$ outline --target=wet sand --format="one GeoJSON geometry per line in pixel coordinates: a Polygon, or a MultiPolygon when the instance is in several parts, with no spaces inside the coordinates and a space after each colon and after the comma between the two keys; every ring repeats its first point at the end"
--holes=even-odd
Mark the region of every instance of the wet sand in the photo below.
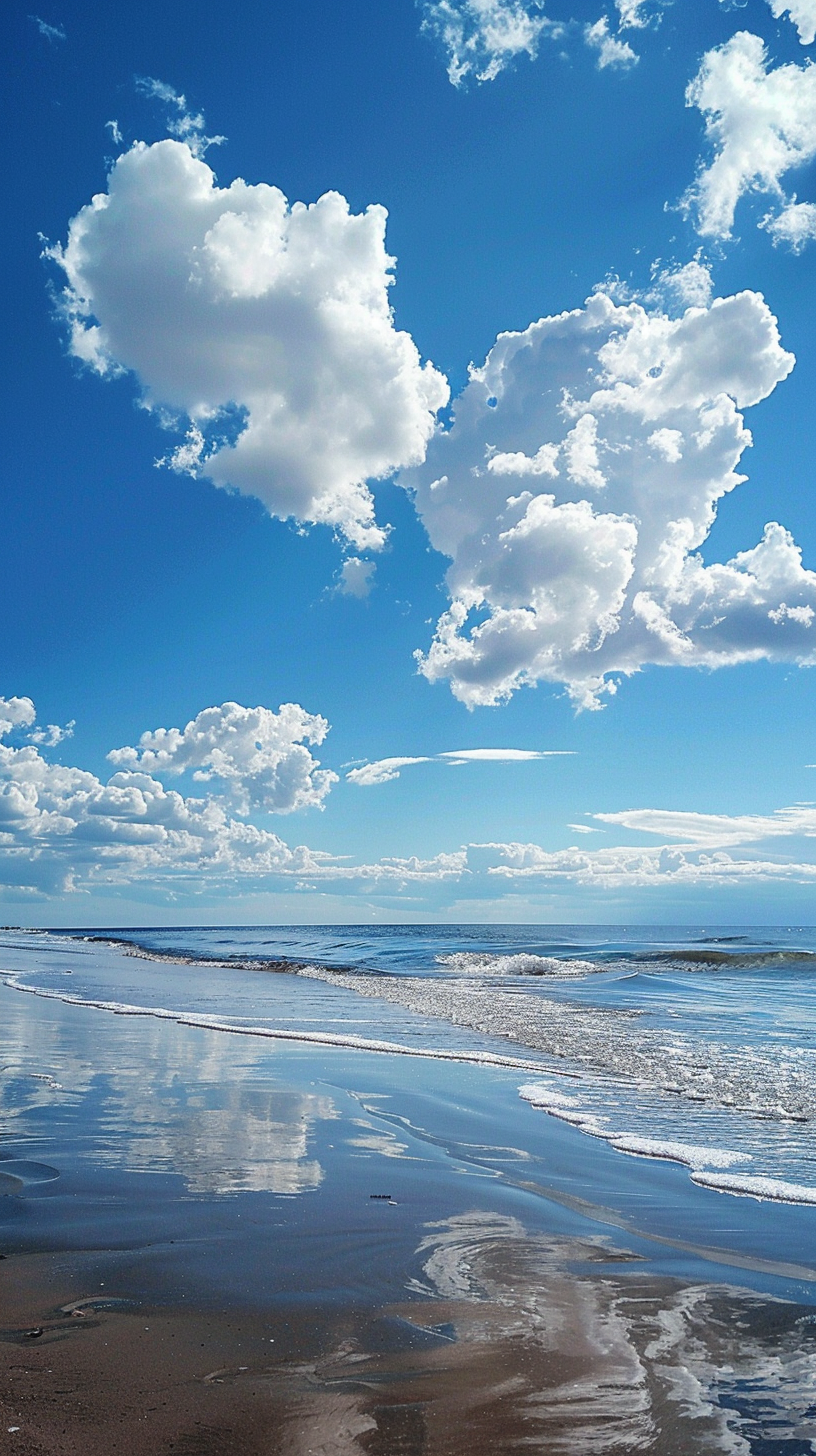
{"type": "MultiPolygon", "coordinates": [[[[107,1456],[108,1452],[267,1456],[459,1456],[530,1449],[551,1452],[654,1452],[655,1456],[750,1450],[729,1428],[728,1397],[773,1374],[778,1389],[787,1382],[787,1415],[775,1413],[770,1452],[816,1436],[816,1423],[809,1409],[816,1334],[810,1310],[721,1286],[696,1286],[639,1273],[629,1255],[594,1242],[530,1237],[515,1221],[475,1213],[428,1232],[424,1254],[425,1293],[381,1308],[290,1302],[276,1308],[183,1309],[180,1304],[115,1306],[127,1294],[89,1293],[86,1257],[43,1254],[4,1260],[0,1268],[3,1326],[0,1342],[0,1410],[4,1448],[28,1456],[107,1456]]],[[[108,1270],[114,1291],[126,1287],[108,1270]]]]}

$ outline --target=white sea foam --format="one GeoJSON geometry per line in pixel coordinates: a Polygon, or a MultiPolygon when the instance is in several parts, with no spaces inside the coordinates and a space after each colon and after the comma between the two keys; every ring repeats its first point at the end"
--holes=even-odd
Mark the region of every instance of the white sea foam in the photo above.
{"type": "Polygon", "coordinates": [[[631,1155],[677,1162],[695,1171],[711,1168],[727,1168],[751,1160],[751,1155],[721,1148],[687,1143],[669,1139],[649,1137],[613,1130],[608,1125],[609,1119],[598,1117],[582,1109],[579,1098],[562,1094],[546,1086],[534,1083],[521,1085],[518,1090],[521,1098],[537,1108],[580,1129],[590,1135],[604,1140],[617,1150],[631,1155]]]}
{"type": "Polygon", "coordinates": [[[754,1198],[759,1201],[769,1201],[801,1204],[816,1205],[816,1188],[789,1182],[769,1177],[738,1174],[720,1174],[696,1171],[691,1175],[694,1182],[717,1191],[754,1198]]]}
{"type": "Polygon", "coordinates": [[[115,1015],[148,1017],[172,1021],[179,1025],[229,1034],[298,1042],[349,1049],[539,1072],[546,1070],[539,1061],[476,1050],[458,1050],[442,1047],[415,1046],[345,1033],[313,1032],[293,1027],[284,1028],[233,1022],[205,1014],[93,998],[55,991],[29,984],[14,976],[7,975],[0,978],[0,983],[11,989],[69,1005],[104,1011],[115,1015]]]}
{"type": "Polygon", "coordinates": [[[453,973],[464,976],[513,975],[563,977],[577,977],[595,973],[604,968],[586,960],[537,955],[529,953],[497,954],[474,952],[455,952],[436,955],[436,963],[453,973]]]}

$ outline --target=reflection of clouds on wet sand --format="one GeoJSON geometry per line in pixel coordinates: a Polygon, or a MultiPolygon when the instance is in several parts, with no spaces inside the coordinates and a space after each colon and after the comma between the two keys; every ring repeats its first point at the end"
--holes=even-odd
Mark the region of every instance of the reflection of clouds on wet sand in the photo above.
{"type": "Polygon", "coordinates": [[[360,1130],[356,1135],[346,1139],[347,1145],[362,1152],[374,1153],[384,1157],[398,1158],[402,1160],[410,1157],[408,1145],[400,1141],[393,1132],[365,1119],[352,1119],[352,1125],[360,1130]]]}
{"type": "Polygon", "coordinates": [[[535,1446],[540,1438],[548,1451],[587,1453],[655,1449],[674,1430],[674,1450],[749,1453],[767,1439],[810,1443],[816,1439],[816,1325],[800,1307],[723,1285],[690,1286],[630,1271],[623,1275],[609,1268],[621,1258],[606,1240],[582,1241],[527,1234],[515,1219],[476,1212],[434,1225],[420,1247],[424,1282],[440,1299],[458,1302],[457,1334],[465,1347],[514,1345],[528,1352],[512,1398],[535,1446]],[[585,1267],[599,1260],[606,1264],[601,1279],[585,1267]]]}
{"type": "Polygon", "coordinates": [[[529,1234],[517,1219],[488,1212],[475,1212],[431,1224],[419,1248],[414,1302],[378,1312],[311,1365],[268,1373],[288,1412],[281,1425],[281,1451],[290,1456],[325,1450],[343,1456],[444,1453],[454,1456],[485,1449],[485,1432],[494,1451],[539,1450],[551,1456],[625,1456],[641,1451],[666,1456],[748,1456],[761,1450],[808,1449],[816,1436],[814,1362],[815,1327],[801,1307],[724,1285],[692,1285],[640,1271],[640,1261],[603,1240],[529,1234]]]}
{"type": "Polygon", "coordinates": [[[174,1110],[165,1124],[154,1118],[152,1128],[142,1123],[133,1143],[142,1167],[163,1163],[182,1173],[190,1192],[222,1193],[240,1191],[264,1191],[289,1194],[301,1193],[317,1188],[324,1178],[320,1162],[308,1156],[310,1139],[316,1123],[336,1116],[330,1097],[255,1086],[247,1087],[232,1083],[219,1088],[219,1105],[193,1105],[188,1100],[182,1110],[174,1102],[174,1110]]]}
{"type": "Polygon", "coordinates": [[[0,1034],[0,1138],[25,1138],[28,1116],[67,1102],[76,1107],[87,1101],[98,1130],[91,1153],[95,1162],[138,1172],[178,1172],[191,1193],[258,1191],[292,1194],[314,1190],[323,1180],[323,1170],[310,1151],[317,1124],[338,1116],[331,1098],[320,1093],[282,1088],[270,1082],[268,1050],[243,1039],[240,1047],[230,1038],[139,1018],[138,1033],[131,1034],[124,1020],[116,1026],[123,1033],[107,1039],[99,1020],[37,1018],[35,1036],[26,1006],[16,1003],[0,1034]]]}

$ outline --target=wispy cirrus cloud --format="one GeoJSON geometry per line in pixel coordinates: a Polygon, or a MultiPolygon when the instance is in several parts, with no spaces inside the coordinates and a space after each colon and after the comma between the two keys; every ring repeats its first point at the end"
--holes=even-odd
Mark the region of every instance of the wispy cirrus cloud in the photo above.
{"type": "Polygon", "coordinates": [[[31,14],[29,18],[36,26],[40,34],[50,43],[66,41],[67,37],[65,29],[60,25],[51,24],[35,14],[31,14]]]}
{"type": "Polygon", "coordinates": [[[205,129],[206,125],[203,113],[193,111],[188,105],[185,95],[177,92],[169,84],[152,77],[135,77],[136,90],[161,103],[166,108],[166,123],[169,134],[186,144],[194,156],[201,157],[212,146],[221,144],[227,139],[220,135],[207,136],[205,129]]]}
{"type": "Polygon", "coordinates": [[[739,815],[707,814],[694,811],[670,811],[654,809],[643,809],[594,814],[593,818],[604,823],[655,836],[679,840],[696,847],[725,848],[777,839],[795,837],[816,838],[816,806],[803,804],[777,810],[768,815],[739,815]]]}
{"type": "Polygon", "coordinates": [[[612,33],[608,17],[604,15],[597,21],[584,27],[584,36],[586,44],[597,53],[597,69],[620,68],[625,69],[637,64],[639,57],[627,40],[622,40],[616,35],[612,33]]]}
{"type": "Polygon", "coordinates": [[[491,748],[471,748],[462,750],[451,750],[425,756],[390,757],[370,762],[350,770],[346,775],[348,781],[362,787],[370,787],[398,779],[404,768],[420,764],[436,762],[454,766],[477,762],[488,763],[518,763],[542,760],[558,756],[572,756],[572,750],[534,750],[491,748]]]}

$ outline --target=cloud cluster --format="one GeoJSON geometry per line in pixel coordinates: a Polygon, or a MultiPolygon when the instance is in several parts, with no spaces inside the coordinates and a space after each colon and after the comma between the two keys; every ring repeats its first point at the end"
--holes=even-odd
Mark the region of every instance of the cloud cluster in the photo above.
{"type": "MultiPolygon", "coordinates": [[[[260,499],[272,515],[331,526],[357,549],[382,547],[385,531],[376,522],[368,481],[386,477],[398,467],[422,461],[437,411],[448,399],[447,381],[428,363],[423,365],[410,335],[395,328],[388,300],[394,262],[385,251],[386,209],[376,205],[355,216],[342,196],[330,191],[313,204],[289,203],[277,187],[238,180],[221,189],[201,155],[199,119],[193,117],[194,135],[134,146],[115,161],[107,188],[71,220],[66,244],[48,250],[67,278],[63,301],[73,355],[103,376],[129,370],[139,379],[147,406],[158,411],[163,422],[189,421],[187,437],[167,463],[260,499]]],[[[177,97],[181,126],[187,116],[185,98],[177,97]]]]}
{"type": "Polygon", "coordinates": [[[495,881],[524,882],[546,886],[571,885],[590,890],[617,891],[666,888],[709,884],[718,886],[782,882],[812,885],[816,880],[815,862],[756,856],[738,858],[723,850],[663,846],[639,849],[619,846],[586,851],[578,847],[559,851],[548,851],[534,844],[470,845],[468,852],[468,870],[484,872],[495,881]]]}
{"type": "Polygon", "coordinates": [[[770,69],[764,41],[750,32],[740,31],[719,47],[707,52],[687,91],[687,105],[697,107],[705,117],[706,134],[715,155],[708,166],[702,165],[684,200],[685,208],[696,217],[699,234],[722,241],[731,237],[737,204],[746,193],[766,193],[778,200],[778,220],[764,220],[777,241],[788,241],[800,248],[813,231],[811,215],[784,192],[782,181],[792,169],[801,168],[816,156],[816,67],[809,60],[801,66],[789,63],[770,69]]]}
{"type": "Polygon", "coordinates": [[[0,697],[0,740],[16,730],[23,730],[23,735],[26,742],[49,747],[54,747],[71,736],[75,725],[73,721],[64,726],[52,724],[35,727],[36,713],[33,701],[27,697],[16,697],[8,698],[0,697]]]}
{"type": "MultiPolygon", "coordinates": [[[[812,884],[816,879],[816,864],[795,850],[816,835],[816,807],[803,804],[764,815],[710,815],[697,812],[641,809],[589,814],[593,824],[672,841],[645,848],[622,845],[554,849],[518,842],[472,843],[425,858],[401,855],[362,865],[302,846],[291,847],[275,834],[231,813],[236,785],[257,808],[268,808],[271,794],[280,806],[289,802],[272,770],[260,769],[248,747],[254,721],[261,745],[255,752],[275,757],[272,738],[296,740],[297,723],[323,724],[296,708],[278,715],[228,705],[202,713],[184,730],[160,730],[143,736],[139,750],[114,751],[113,760],[130,763],[104,782],[87,770],[51,762],[32,739],[36,722],[29,698],[0,699],[0,866],[0,885],[15,894],[61,894],[126,888],[193,899],[201,894],[247,890],[340,888],[353,893],[390,895],[409,888],[436,898],[453,885],[461,896],[491,899],[517,888],[545,892],[572,886],[602,891],[704,884],[732,885],[778,881],[812,884]],[[164,786],[159,775],[186,772],[228,791],[187,797],[164,786]],[[795,854],[785,853],[785,841],[792,841],[795,854]],[[238,725],[231,742],[228,723],[238,725]]],[[[476,748],[435,755],[441,762],[510,761],[548,756],[532,751],[476,748]]],[[[383,782],[407,765],[430,759],[406,758],[369,764],[356,783],[383,782]]],[[[301,788],[301,802],[315,802],[328,785],[311,770],[314,792],[301,788]]],[[[590,824],[568,828],[586,834],[590,824]]]]}
{"type": "Polygon", "coordinates": [[[443,45],[448,57],[448,76],[453,85],[460,86],[470,78],[480,82],[492,81],[521,54],[535,59],[542,33],[561,30],[542,14],[544,0],[420,0],[423,13],[422,29],[443,45]]]}
{"type": "Polygon", "coordinates": [[[283,704],[277,713],[265,707],[248,708],[233,702],[201,711],[184,729],[162,728],[142,733],[138,748],[126,747],[109,752],[109,761],[121,769],[162,776],[192,772],[193,781],[206,784],[215,780],[229,797],[235,811],[244,816],[255,810],[284,814],[306,808],[321,807],[338,775],[320,768],[305,744],[321,745],[330,729],[325,717],[308,714],[298,703],[283,704]]]}
{"type": "Polygon", "coordinates": [[[759,544],[724,563],[704,564],[699,552],[713,524],[720,499],[746,479],[735,470],[751,439],[739,410],[766,398],[795,363],[780,344],[776,322],[761,295],[748,291],[686,310],[679,319],[597,292],[582,309],[540,320],[519,333],[502,334],[457,401],[453,427],[437,433],[424,467],[402,475],[435,548],[451,559],[447,580],[451,601],[419,666],[430,681],[448,680],[456,697],[469,705],[499,703],[521,685],[544,681],[566,684],[576,703],[590,708],[615,686],[609,674],[632,673],[647,664],[713,667],[757,659],[816,661],[816,575],[803,567],[799,549],[783,526],[770,522],[759,544]]]}
{"type": "Polygon", "coordinates": [[[481,748],[445,751],[428,756],[408,757],[390,757],[370,762],[350,770],[346,776],[348,781],[362,787],[368,787],[388,782],[399,778],[402,769],[409,766],[432,762],[446,763],[452,766],[461,766],[473,762],[512,763],[538,761],[557,756],[571,756],[571,750],[536,750],[481,748]]]}
{"type": "Polygon", "coordinates": [[[250,710],[231,704],[203,712],[184,730],[161,730],[144,736],[139,750],[118,750],[110,757],[126,766],[104,782],[88,771],[49,762],[36,740],[34,709],[29,699],[0,699],[0,738],[20,737],[21,744],[0,741],[0,883],[53,893],[92,886],[170,881],[193,890],[253,878],[318,872],[328,857],[301,847],[291,849],[277,835],[231,815],[235,802],[242,813],[251,807],[280,812],[321,803],[336,776],[319,769],[299,739],[319,742],[328,727],[323,719],[312,717],[295,705],[286,705],[277,716],[265,709],[250,710]],[[219,781],[227,793],[188,798],[165,788],[156,774],[181,772],[192,768],[194,779],[219,781]]]}

